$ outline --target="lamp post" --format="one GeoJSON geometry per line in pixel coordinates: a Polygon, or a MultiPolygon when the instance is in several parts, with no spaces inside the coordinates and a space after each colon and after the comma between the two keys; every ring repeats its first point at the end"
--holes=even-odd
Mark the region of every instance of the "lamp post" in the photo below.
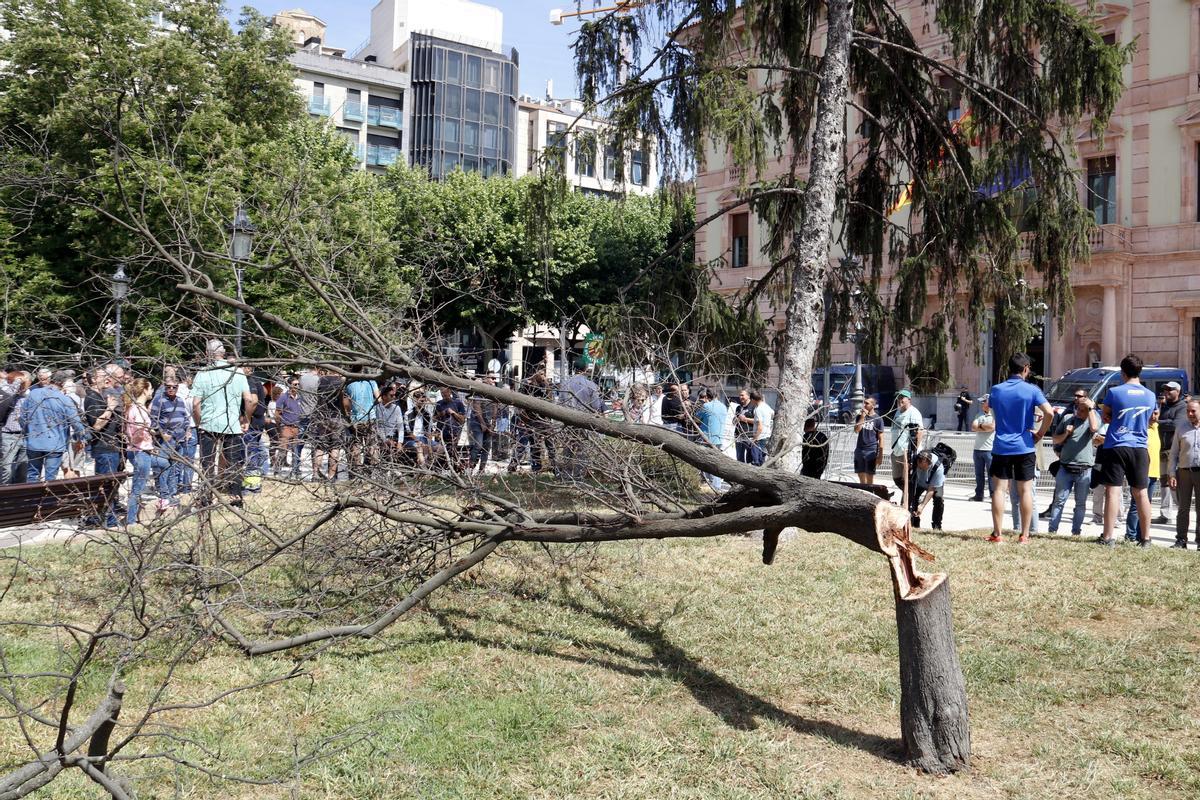
{"type": "Polygon", "coordinates": [[[862,324],[856,322],[853,336],[855,367],[853,392],[851,396],[852,412],[852,418],[857,419],[864,406],[865,398],[863,387],[861,346],[866,334],[862,324]]]}
{"type": "Polygon", "coordinates": [[[114,359],[121,359],[121,339],[122,329],[121,316],[122,304],[128,293],[130,281],[123,268],[124,264],[119,264],[117,270],[111,278],[111,289],[112,297],[115,303],[115,326],[114,349],[114,359]]]}
{"type": "Polygon", "coordinates": [[[253,237],[257,230],[243,208],[239,205],[232,223],[227,227],[231,235],[230,251],[235,273],[236,298],[239,304],[235,311],[235,351],[240,358],[242,354],[243,332],[243,312],[241,305],[243,301],[242,270],[251,253],[253,242],[253,237]]]}

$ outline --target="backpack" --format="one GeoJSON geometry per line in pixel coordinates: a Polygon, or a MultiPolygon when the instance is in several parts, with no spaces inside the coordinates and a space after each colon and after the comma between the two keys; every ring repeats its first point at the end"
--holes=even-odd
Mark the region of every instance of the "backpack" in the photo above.
{"type": "Polygon", "coordinates": [[[947,444],[943,442],[939,442],[932,448],[932,452],[937,456],[944,468],[944,474],[948,476],[957,459],[957,452],[947,444]]]}

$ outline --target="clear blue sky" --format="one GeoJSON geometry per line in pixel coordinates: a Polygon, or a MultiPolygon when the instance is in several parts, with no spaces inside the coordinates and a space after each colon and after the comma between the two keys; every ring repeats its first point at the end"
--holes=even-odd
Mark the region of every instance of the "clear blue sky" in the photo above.
{"type": "MultiPolygon", "coordinates": [[[[579,26],[576,20],[558,27],[549,24],[549,11],[553,8],[575,8],[574,0],[484,0],[487,4],[501,9],[504,14],[504,44],[518,48],[520,55],[520,92],[542,97],[547,79],[554,80],[554,94],[560,98],[574,96],[576,85],[572,51],[570,45],[579,26]]],[[[375,0],[227,0],[227,6],[237,12],[247,4],[268,15],[290,9],[301,8],[321,18],[328,24],[327,44],[351,50],[369,37],[370,9],[376,4],[375,0]]]]}

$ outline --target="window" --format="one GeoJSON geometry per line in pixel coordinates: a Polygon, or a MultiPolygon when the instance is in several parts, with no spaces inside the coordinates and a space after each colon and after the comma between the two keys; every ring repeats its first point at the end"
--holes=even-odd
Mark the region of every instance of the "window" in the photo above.
{"type": "Polygon", "coordinates": [[[643,186],[647,185],[649,178],[649,155],[647,151],[638,150],[631,153],[630,179],[633,184],[643,186]]]}
{"type": "Polygon", "coordinates": [[[464,118],[478,121],[480,118],[480,91],[467,88],[464,92],[464,101],[465,109],[464,118]]]}
{"type": "Polygon", "coordinates": [[[577,139],[575,145],[575,170],[577,175],[588,177],[595,177],[596,143],[594,137],[589,134],[577,139]]]}
{"type": "Polygon", "coordinates": [[[459,121],[454,119],[445,119],[443,126],[443,140],[447,148],[457,150],[459,141],[459,121]]]}
{"type": "Polygon", "coordinates": [[[485,156],[496,156],[499,145],[499,140],[498,129],[494,126],[484,126],[483,131],[483,152],[485,156]]]}
{"type": "Polygon", "coordinates": [[[324,95],[324,90],[325,86],[323,82],[313,82],[313,97],[318,98],[322,98],[324,95]]]}
{"type": "Polygon", "coordinates": [[[527,171],[532,172],[535,168],[538,153],[536,135],[536,125],[534,115],[530,114],[527,128],[527,171]]]}
{"type": "Polygon", "coordinates": [[[1200,222],[1200,141],[1195,144],[1195,162],[1196,170],[1195,174],[1196,178],[1197,193],[1196,198],[1196,220],[1200,222]]]}
{"type": "Polygon", "coordinates": [[[445,114],[446,116],[457,117],[462,117],[462,89],[456,85],[446,85],[443,87],[445,114]]]}
{"type": "Polygon", "coordinates": [[[500,87],[500,65],[498,61],[488,60],[484,63],[483,84],[483,88],[492,91],[499,91],[500,87]]]}
{"type": "Polygon", "coordinates": [[[1096,224],[1102,225],[1115,223],[1117,214],[1116,201],[1116,173],[1114,156],[1087,159],[1087,204],[1096,224]]]}
{"type": "Polygon", "coordinates": [[[603,176],[605,180],[612,181],[616,181],[618,176],[618,164],[617,149],[612,145],[606,145],[604,152],[603,176]]]}
{"type": "Polygon", "coordinates": [[[485,92],[483,96],[484,105],[483,110],[483,121],[490,124],[499,124],[499,95],[491,92],[485,92]]]}
{"type": "Polygon", "coordinates": [[[466,172],[480,172],[480,163],[478,158],[473,156],[464,156],[462,163],[463,170],[466,172]]]}
{"type": "Polygon", "coordinates": [[[478,56],[467,56],[466,86],[476,88],[480,88],[482,81],[482,59],[478,56]]]}
{"type": "Polygon", "coordinates": [[[1104,44],[1111,46],[1115,45],[1117,40],[1115,32],[1109,32],[1102,35],[1102,40],[1104,44]]]}
{"type": "Polygon", "coordinates": [[[735,268],[740,268],[748,266],[749,260],[749,217],[748,213],[731,214],[731,265],[735,268]]]}
{"type": "Polygon", "coordinates": [[[953,77],[946,75],[941,75],[938,80],[938,87],[947,108],[947,120],[953,123],[957,121],[962,117],[961,98],[961,86],[953,77]]]}
{"type": "Polygon", "coordinates": [[[560,170],[565,169],[566,141],[566,123],[548,122],[546,140],[547,162],[557,164],[560,170]]]}
{"type": "Polygon", "coordinates": [[[464,122],[462,129],[462,139],[464,152],[470,154],[478,154],[479,150],[479,124],[475,122],[464,122]]]}
{"type": "Polygon", "coordinates": [[[462,82],[462,54],[457,52],[449,51],[446,55],[446,76],[445,80],[449,83],[453,83],[458,84],[462,82]]]}
{"type": "Polygon", "coordinates": [[[444,63],[446,51],[441,48],[435,48],[432,50],[433,72],[433,76],[435,80],[439,81],[443,80],[444,74],[444,63]]]}

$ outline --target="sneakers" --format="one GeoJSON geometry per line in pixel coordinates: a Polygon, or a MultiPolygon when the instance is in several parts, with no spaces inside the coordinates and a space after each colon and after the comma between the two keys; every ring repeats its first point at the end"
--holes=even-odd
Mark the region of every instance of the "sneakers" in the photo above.
{"type": "Polygon", "coordinates": [[[1111,539],[1106,539],[1101,535],[1095,540],[1096,544],[1103,546],[1110,547],[1118,547],[1118,542],[1115,537],[1111,539]]]}
{"type": "Polygon", "coordinates": [[[974,496],[970,498],[969,497],[969,501],[974,502],[983,502],[984,498],[981,496],[974,496]]]}
{"type": "Polygon", "coordinates": [[[1154,524],[1169,524],[1170,521],[1163,515],[1159,514],[1150,521],[1154,524]]]}
{"type": "Polygon", "coordinates": [[[1018,541],[1019,544],[1027,544],[1030,540],[1030,534],[1023,534],[1019,536],[1018,541]]]}
{"type": "Polygon", "coordinates": [[[993,543],[1003,543],[1003,537],[999,534],[993,533],[986,538],[986,541],[993,543]]]}
{"type": "Polygon", "coordinates": [[[1187,549],[1187,545],[1186,541],[1175,541],[1171,546],[1172,549],[1178,549],[1185,550],[1187,549]]]}
{"type": "Polygon", "coordinates": [[[1150,539],[1146,539],[1138,541],[1138,547],[1144,549],[1152,547],[1152,543],[1150,539]]]}

